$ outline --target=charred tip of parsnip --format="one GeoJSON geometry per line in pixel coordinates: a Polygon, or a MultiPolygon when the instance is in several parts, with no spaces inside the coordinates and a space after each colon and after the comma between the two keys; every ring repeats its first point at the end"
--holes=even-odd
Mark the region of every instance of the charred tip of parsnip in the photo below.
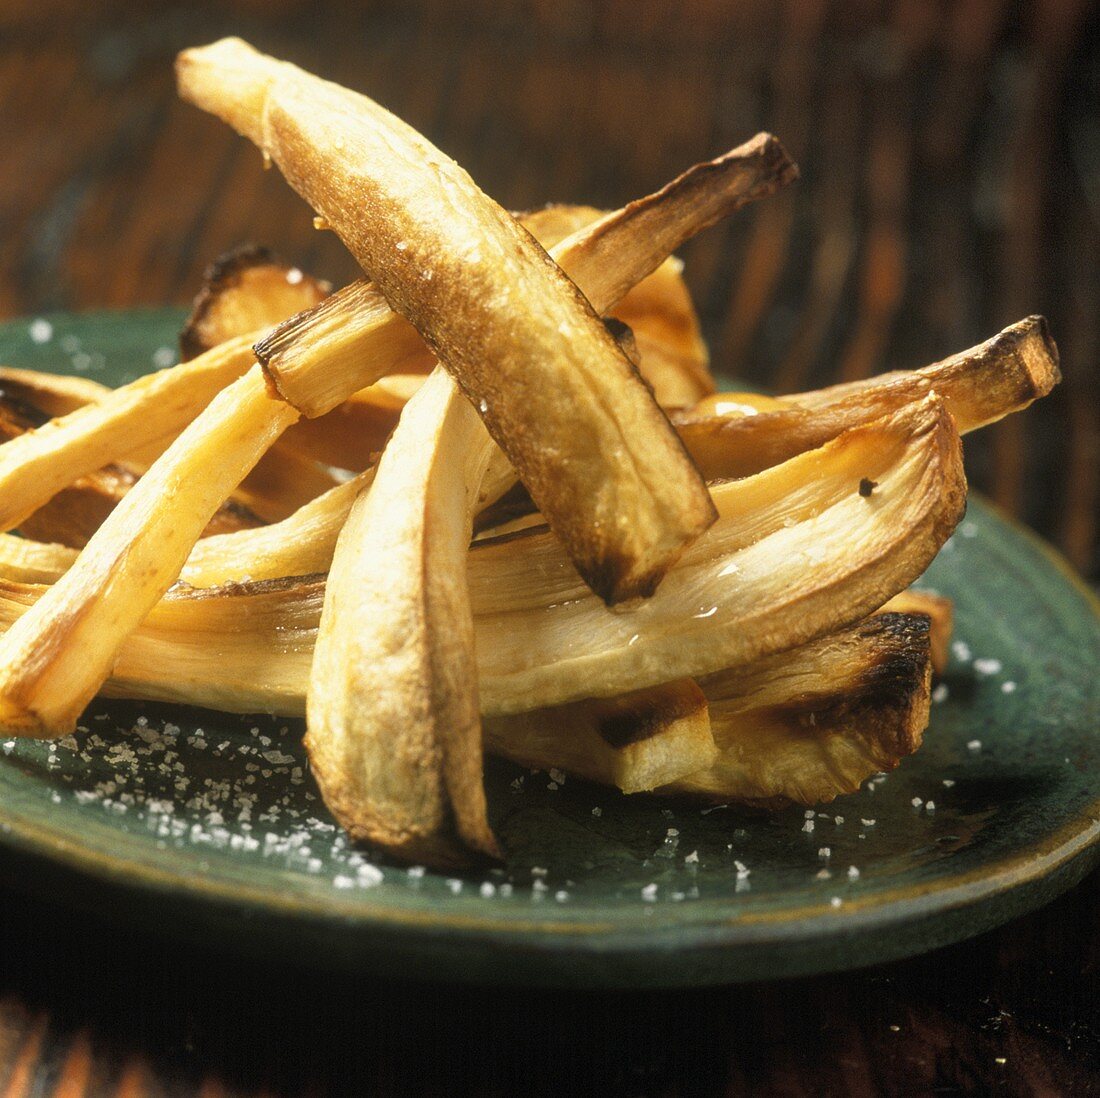
{"type": "Polygon", "coordinates": [[[9,397],[40,410],[48,419],[65,415],[88,403],[95,403],[112,391],[107,387],[86,377],[52,374],[39,371],[0,366],[0,396],[9,397]]]}
{"type": "Polygon", "coordinates": [[[953,629],[954,607],[951,599],[935,592],[910,588],[897,594],[884,605],[879,613],[890,613],[926,616],[930,621],[929,636],[933,672],[940,677],[946,672],[953,629]]]}
{"type": "Polygon", "coordinates": [[[231,338],[281,323],[290,317],[315,306],[330,294],[330,285],[283,263],[265,246],[247,242],[216,258],[204,274],[202,287],[194,299],[192,309],[180,334],[181,361],[188,361],[231,338]]]}

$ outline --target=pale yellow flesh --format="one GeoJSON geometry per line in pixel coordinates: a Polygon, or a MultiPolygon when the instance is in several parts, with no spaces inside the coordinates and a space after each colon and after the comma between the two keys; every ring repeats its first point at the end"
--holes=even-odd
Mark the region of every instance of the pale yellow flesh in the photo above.
{"type": "Polygon", "coordinates": [[[69,570],[0,642],[0,727],[36,735],[71,731],[80,712],[110,674],[121,645],[177,577],[211,515],[282,430],[297,418],[297,411],[269,395],[261,369],[257,366],[217,396],[199,418],[187,428],[108,517],[69,570]]]}
{"type": "Polygon", "coordinates": [[[350,834],[370,840],[406,857],[422,856],[425,841],[435,846],[448,824],[448,800],[459,836],[468,845],[489,855],[499,854],[488,824],[482,780],[481,739],[472,615],[466,589],[466,559],[479,487],[494,446],[484,427],[449,375],[439,368],[410,401],[380,461],[371,490],[357,498],[341,534],[332,563],[310,681],[307,738],[312,767],[327,804],[350,834]]]}
{"type": "Polygon", "coordinates": [[[224,344],[189,363],[143,377],[94,404],[90,404],[0,446],[0,529],[11,530],[60,490],[82,476],[178,433],[182,423],[194,417],[221,389],[243,375],[255,363],[250,346],[258,332],[224,344]]]}

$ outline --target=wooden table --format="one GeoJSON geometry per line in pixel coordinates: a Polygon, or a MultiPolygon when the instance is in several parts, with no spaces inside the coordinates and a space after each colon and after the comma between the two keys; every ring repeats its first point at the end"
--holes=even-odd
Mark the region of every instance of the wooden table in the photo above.
{"type": "MultiPolygon", "coordinates": [[[[372,94],[429,134],[512,209],[561,198],[615,206],[765,127],[779,134],[804,168],[796,189],[692,243],[683,254],[718,369],[782,391],[923,363],[979,341],[1024,314],[1046,313],[1062,349],[1065,384],[1052,398],[967,444],[971,480],[1059,544],[1080,569],[1097,577],[1100,500],[1100,16],[1086,0],[1013,5],[1000,0],[807,0],[735,6],[715,0],[613,0],[597,5],[541,0],[505,5],[476,0],[355,6],[279,0],[184,6],[23,1],[0,10],[0,251],[0,315],[185,302],[210,258],[244,238],[270,242],[289,258],[340,283],[355,272],[335,239],[312,229],[308,212],[246,144],[173,97],[170,62],[176,48],[231,32],[372,94]]],[[[0,964],[0,1096],[438,1094],[1100,1094],[1100,879],[1096,875],[1049,909],[978,940],[917,960],[845,976],[714,991],[631,995],[508,993],[393,984],[299,970],[290,957],[256,968],[209,948],[182,947],[156,928],[137,934],[4,891],[0,964]]]]}

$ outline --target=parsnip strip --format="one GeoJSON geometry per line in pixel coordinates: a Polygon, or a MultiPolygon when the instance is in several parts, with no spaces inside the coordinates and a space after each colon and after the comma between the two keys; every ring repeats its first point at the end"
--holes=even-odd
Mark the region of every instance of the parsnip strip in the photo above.
{"type": "Polygon", "coordinates": [[[80,712],[109,675],[121,644],[176,579],[203,526],[240,479],[298,413],[269,394],[259,365],[217,396],[122,500],[87,545],[75,564],[0,642],[0,726],[17,733],[43,735],[71,730],[80,712]]]}
{"type": "Polygon", "coordinates": [[[1060,379],[1057,350],[1041,317],[1029,317],[1007,328],[984,343],[920,370],[892,373],[863,382],[792,396],[793,407],[754,415],[698,416],[688,413],[673,417],[680,435],[696,463],[708,478],[747,476],[822,444],[848,429],[890,413],[933,392],[942,397],[962,434],[988,425],[1046,395],[1060,379]]]}
{"type": "Polygon", "coordinates": [[[181,361],[188,361],[228,340],[247,333],[272,327],[291,316],[314,306],[326,297],[331,287],[300,270],[277,261],[269,249],[249,243],[217,257],[204,273],[202,286],[195,298],[189,315],[180,334],[181,361]]]}
{"type": "Polygon", "coordinates": [[[890,770],[919,747],[929,716],[931,666],[927,618],[882,612],[858,624],[785,653],[768,657],[735,671],[724,671],[699,681],[710,705],[712,731],[720,754],[710,767],[675,781],[660,792],[703,795],[711,799],[777,807],[792,802],[808,806],[828,802],[841,794],[853,792],[873,773],[890,770]]]}
{"type": "Polygon", "coordinates": [[[958,435],[941,401],[933,396],[752,477],[715,486],[712,492],[721,517],[710,533],[685,556],[658,593],[635,610],[613,612],[591,597],[548,533],[529,533],[478,543],[471,555],[471,593],[476,612],[482,711],[495,714],[626,692],[649,684],[739,665],[803,642],[868,614],[919,576],[951,532],[964,510],[965,486],[958,435]],[[858,486],[868,477],[879,485],[871,497],[861,496],[858,486]],[[520,646],[507,641],[522,635],[520,646]]]}
{"type": "MultiPolygon", "coordinates": [[[[705,487],[643,384],[581,294],[512,219],[475,187],[468,175],[414,131],[370,100],[258,53],[244,43],[229,39],[181,54],[176,66],[181,95],[220,116],[259,145],[347,245],[395,309],[411,321],[458,380],[592,588],[611,602],[652,591],[671,562],[715,518],[705,487]]],[[[770,143],[772,161],[784,156],[774,139],[770,143]]],[[[635,219],[661,221],[644,209],[635,219]]],[[[630,286],[615,286],[617,300],[630,286]]]]}
{"type": "Polygon", "coordinates": [[[450,801],[457,833],[469,846],[493,857],[500,854],[488,825],[482,779],[481,739],[471,612],[465,587],[466,560],[478,490],[493,446],[478,417],[448,374],[437,369],[408,405],[380,461],[371,491],[357,500],[341,533],[329,578],[309,689],[307,744],[313,770],[328,805],[351,836],[380,844],[404,859],[431,859],[444,839],[450,801]]]}
{"type": "Polygon", "coordinates": [[[151,374],[113,392],[110,397],[78,409],[0,447],[0,530],[11,530],[61,490],[88,473],[177,434],[182,425],[199,413],[219,391],[245,373],[255,362],[250,346],[259,332],[225,343],[187,364],[151,374]]]}

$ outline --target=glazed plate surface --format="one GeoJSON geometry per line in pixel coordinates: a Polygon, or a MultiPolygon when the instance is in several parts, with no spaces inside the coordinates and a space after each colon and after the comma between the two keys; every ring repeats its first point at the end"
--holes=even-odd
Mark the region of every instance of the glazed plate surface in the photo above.
{"type": "MultiPolygon", "coordinates": [[[[843,969],[911,955],[979,933],[1040,905],[1075,883],[1100,859],[1100,619],[1094,597],[1040,541],[973,498],[967,517],[921,583],[956,600],[956,632],[951,667],[937,695],[923,749],[892,774],[812,814],[794,808],[775,816],[666,804],[491,761],[488,780],[494,823],[510,858],[505,868],[461,878],[397,867],[348,847],[321,803],[305,766],[299,722],[136,703],[95,702],[76,736],[55,743],[0,741],[0,867],[8,883],[174,932],[216,938],[248,951],[296,955],[324,965],[354,965],[402,976],[536,985],[641,986],[720,983],[843,969]]],[[[20,320],[0,326],[0,363],[92,376],[114,386],[173,361],[179,311],[161,310],[20,320]]]]}

